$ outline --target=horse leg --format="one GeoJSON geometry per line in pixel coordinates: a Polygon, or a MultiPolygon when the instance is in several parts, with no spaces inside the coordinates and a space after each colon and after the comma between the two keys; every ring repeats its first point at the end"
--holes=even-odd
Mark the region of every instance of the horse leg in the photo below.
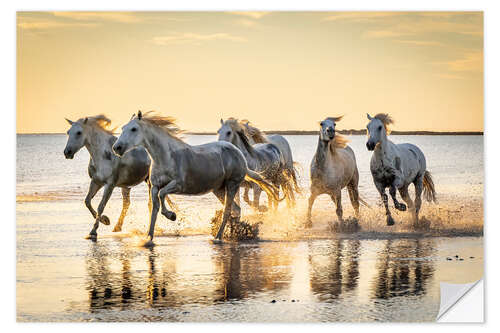
{"type": "Polygon", "coordinates": [[[245,185],[244,188],[243,199],[246,203],[252,207],[253,205],[251,201],[250,202],[249,193],[249,186],[245,185]]]}
{"type": "Polygon", "coordinates": [[[173,221],[177,220],[176,219],[176,213],[168,210],[165,204],[165,197],[169,194],[177,192],[177,183],[174,179],[173,181],[171,181],[159,191],[159,197],[161,205],[161,213],[167,218],[173,221]]]}
{"type": "Polygon", "coordinates": [[[423,175],[422,177],[418,177],[414,182],[415,190],[415,218],[414,223],[418,225],[419,219],[418,217],[421,206],[422,201],[421,200],[421,196],[423,188],[423,175]]]}
{"type": "Polygon", "coordinates": [[[350,184],[346,187],[348,187],[348,192],[350,200],[355,212],[355,216],[358,220],[360,216],[359,211],[359,194],[357,186],[352,186],[354,185],[350,184]]]}
{"type": "Polygon", "coordinates": [[[306,220],[306,228],[311,228],[312,226],[311,214],[313,205],[315,200],[319,194],[318,192],[312,190],[309,198],[307,215],[306,220]]]}
{"type": "Polygon", "coordinates": [[[97,214],[97,213],[93,208],[91,204],[91,201],[96,194],[102,186],[91,180],[91,181],[87,195],[85,199],[85,204],[88,209],[91,213],[94,219],[96,218],[97,214]]]}
{"type": "Polygon", "coordinates": [[[405,186],[401,188],[400,187],[399,191],[402,198],[406,203],[409,211],[410,210],[412,213],[414,221],[415,219],[416,214],[415,216],[414,204],[410,197],[408,190],[408,186],[405,186]]]}
{"type": "Polygon", "coordinates": [[[394,203],[396,209],[400,211],[406,211],[406,207],[407,208],[405,204],[398,202],[397,198],[396,197],[396,187],[393,183],[389,188],[389,192],[391,196],[394,203]]]}
{"type": "Polygon", "coordinates": [[[146,178],[146,183],[148,187],[148,206],[149,214],[151,217],[152,208],[152,204],[151,189],[152,185],[150,179],[149,181],[149,177],[147,180],[146,178]]]}
{"type": "Polygon", "coordinates": [[[107,203],[111,195],[114,188],[114,186],[109,184],[107,184],[104,188],[104,192],[100,203],[98,207],[98,208],[94,225],[92,229],[89,234],[89,239],[93,240],[97,239],[97,230],[99,225],[99,221],[106,225],[109,225],[109,219],[107,216],[103,215],[102,214],[107,203]]]}
{"type": "Polygon", "coordinates": [[[238,187],[233,203],[232,210],[232,214],[231,216],[235,218],[239,218],[241,214],[240,201],[240,187],[238,187]],[[234,213],[236,214],[233,214],[234,213]]]}
{"type": "MultiPolygon", "coordinates": [[[[266,211],[268,210],[266,207],[262,206],[261,207],[259,203],[260,201],[260,196],[262,192],[262,189],[256,184],[252,184],[254,197],[253,206],[257,211],[266,211]]],[[[272,208],[272,203],[271,198],[268,198],[268,205],[269,209],[272,208]]]]}
{"type": "Polygon", "coordinates": [[[127,212],[130,205],[130,188],[122,188],[123,205],[121,213],[117,223],[114,228],[112,232],[120,232],[122,229],[122,225],[127,212]]]}
{"type": "Polygon", "coordinates": [[[343,222],[343,212],[341,198],[341,190],[339,190],[332,194],[331,195],[332,200],[336,205],[336,213],[340,224],[341,223],[343,222]]]}
{"type": "Polygon", "coordinates": [[[155,225],[159,209],[160,203],[159,196],[158,198],[159,188],[156,186],[152,186],[150,196],[152,200],[152,209],[150,219],[150,224],[148,234],[148,241],[143,245],[149,247],[154,245],[153,241],[155,225]]]}
{"type": "Polygon", "coordinates": [[[223,234],[227,221],[230,217],[234,201],[234,198],[239,187],[239,184],[233,183],[229,183],[226,185],[225,196],[225,205],[224,209],[223,218],[221,225],[216,236],[216,239],[220,241],[223,235],[223,234]]]}
{"type": "Polygon", "coordinates": [[[378,187],[377,185],[377,190],[378,190],[380,194],[385,207],[386,213],[386,221],[388,226],[391,226],[395,224],[395,223],[391,215],[388,205],[388,197],[386,193],[385,194],[385,189],[383,186],[379,185],[378,187]]]}

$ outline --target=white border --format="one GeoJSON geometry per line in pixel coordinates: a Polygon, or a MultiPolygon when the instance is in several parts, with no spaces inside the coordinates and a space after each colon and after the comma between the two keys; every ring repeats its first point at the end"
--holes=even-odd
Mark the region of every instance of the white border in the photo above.
{"type": "MultiPolygon", "coordinates": [[[[228,0],[194,1],[179,1],[175,3],[163,3],[145,0],[135,1],[125,0],[113,3],[94,0],[80,1],[47,0],[43,1],[19,1],[1,4],[1,40],[3,44],[1,55],[2,74],[1,81],[3,127],[0,134],[5,156],[11,157],[9,161],[3,161],[1,168],[3,176],[1,196],[2,210],[4,214],[3,225],[2,257],[5,262],[1,280],[4,291],[2,295],[2,324],[4,330],[14,329],[23,331],[31,329],[56,331],[69,330],[82,331],[90,329],[105,329],[111,331],[137,331],[139,324],[111,324],[90,326],[82,324],[15,324],[15,149],[15,113],[16,43],[15,14],[17,10],[149,10],[287,10],[484,10],[485,14],[485,175],[487,181],[485,185],[485,238],[486,252],[490,254],[493,261],[499,252],[499,241],[489,241],[489,237],[499,237],[498,216],[492,208],[496,204],[498,189],[500,185],[498,169],[499,155],[500,131],[495,128],[500,125],[500,108],[498,97],[500,93],[499,70],[500,55],[499,46],[500,18],[497,1],[426,0],[401,2],[397,0],[359,1],[344,1],[340,2],[307,0],[269,1],[258,0],[237,2],[228,0]]],[[[205,325],[193,324],[147,324],[147,330],[170,330],[174,329],[190,330],[245,331],[286,329],[301,331],[309,328],[304,325],[222,324],[205,325]]],[[[459,332],[495,326],[499,324],[498,308],[493,305],[496,300],[493,295],[500,295],[498,291],[498,283],[489,283],[500,269],[498,264],[485,265],[485,272],[491,279],[485,278],[489,297],[486,297],[486,325],[476,326],[452,324],[445,326],[459,332]]],[[[354,327],[350,324],[316,324],[313,329],[319,331],[330,331],[335,328],[358,328],[382,333],[390,329],[421,332],[423,326],[416,324],[367,324],[354,327]]],[[[425,330],[446,328],[427,324],[425,330]]]]}

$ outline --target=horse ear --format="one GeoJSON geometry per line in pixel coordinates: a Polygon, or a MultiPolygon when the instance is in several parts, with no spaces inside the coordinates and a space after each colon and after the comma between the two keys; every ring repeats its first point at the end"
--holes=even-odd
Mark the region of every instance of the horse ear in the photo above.
{"type": "Polygon", "coordinates": [[[333,120],[336,122],[340,121],[341,119],[342,121],[343,116],[344,115],[337,117],[333,117],[333,120]]]}
{"type": "Polygon", "coordinates": [[[140,121],[142,118],[142,113],[139,109],[137,117],[140,121]]]}
{"type": "Polygon", "coordinates": [[[71,125],[73,125],[74,122],[66,118],[64,119],[71,125]]]}
{"type": "Polygon", "coordinates": [[[88,117],[86,117],[83,122],[83,124],[87,124],[88,120],[88,117]]]}
{"type": "Polygon", "coordinates": [[[222,118],[220,120],[221,125],[225,123],[224,122],[222,118]]]}
{"type": "Polygon", "coordinates": [[[368,120],[372,120],[372,118],[367,112],[367,116],[368,120]]]}

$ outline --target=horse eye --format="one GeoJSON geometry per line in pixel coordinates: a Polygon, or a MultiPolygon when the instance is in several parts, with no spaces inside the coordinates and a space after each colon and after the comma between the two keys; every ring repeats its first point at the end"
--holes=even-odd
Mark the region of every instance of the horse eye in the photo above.
{"type": "Polygon", "coordinates": [[[136,129],[135,127],[131,129],[132,132],[136,132],[137,131],[137,127],[136,129]]]}
{"type": "Polygon", "coordinates": [[[231,131],[227,131],[226,134],[228,137],[231,133],[231,131]]]}
{"type": "Polygon", "coordinates": [[[382,126],[380,126],[379,125],[378,130],[382,130],[382,126]]]}
{"type": "Polygon", "coordinates": [[[78,136],[82,134],[82,133],[83,132],[79,131],[76,133],[78,136]]]}
{"type": "Polygon", "coordinates": [[[323,126],[325,124],[322,122],[321,121],[320,126],[323,126]]]}

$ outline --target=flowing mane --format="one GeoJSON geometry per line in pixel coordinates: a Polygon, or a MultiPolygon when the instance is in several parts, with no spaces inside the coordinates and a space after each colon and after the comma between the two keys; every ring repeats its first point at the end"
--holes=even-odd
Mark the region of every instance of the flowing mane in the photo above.
{"type": "Polygon", "coordinates": [[[175,122],[175,118],[167,116],[162,116],[155,114],[155,111],[149,111],[141,114],[143,116],[138,116],[139,120],[143,121],[150,125],[158,127],[162,129],[171,136],[182,141],[182,139],[178,136],[184,132],[179,128],[175,122]]]}
{"type": "Polygon", "coordinates": [[[98,129],[102,130],[107,133],[113,135],[113,133],[116,129],[116,127],[111,129],[109,129],[109,128],[111,124],[111,120],[103,114],[102,114],[90,117],[80,118],[77,122],[81,124],[88,125],[98,129]]]}
{"type": "Polygon", "coordinates": [[[331,142],[330,147],[331,148],[344,148],[348,145],[346,144],[350,141],[345,137],[341,135],[337,134],[336,133],[334,140],[331,142]]]}
{"type": "Polygon", "coordinates": [[[249,120],[245,119],[239,122],[243,127],[248,137],[252,138],[255,143],[267,143],[269,142],[265,135],[262,131],[251,124],[249,120]]]}
{"type": "Polygon", "coordinates": [[[249,141],[249,138],[244,126],[243,127],[242,122],[238,121],[238,119],[232,117],[227,119],[223,124],[227,125],[238,135],[242,142],[245,147],[250,154],[253,154],[254,150],[252,146],[249,141]]]}
{"type": "Polygon", "coordinates": [[[394,123],[394,121],[390,115],[386,113],[380,113],[376,115],[373,117],[381,121],[384,125],[385,129],[388,135],[390,132],[388,126],[394,123]]]}

